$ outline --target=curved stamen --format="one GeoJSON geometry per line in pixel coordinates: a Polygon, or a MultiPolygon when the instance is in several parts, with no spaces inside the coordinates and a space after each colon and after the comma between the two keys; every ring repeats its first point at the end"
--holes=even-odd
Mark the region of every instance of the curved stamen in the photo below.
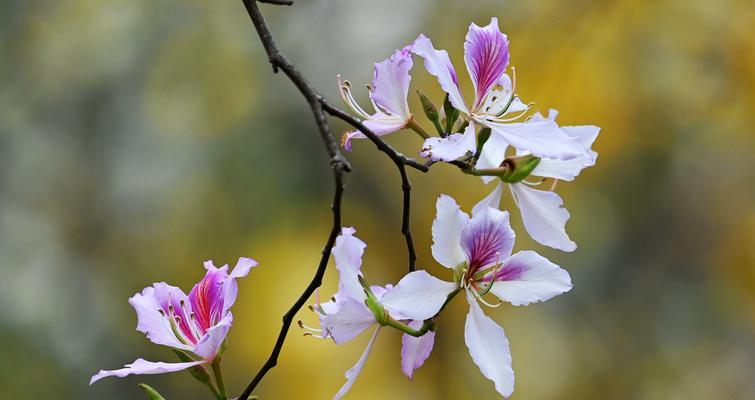
{"type": "Polygon", "coordinates": [[[337,74],[337,79],[342,100],[353,112],[357,114],[364,119],[368,118],[369,114],[361,108],[354,98],[351,92],[351,83],[347,80],[343,80],[341,76],[337,74]]]}
{"type": "Polygon", "coordinates": [[[491,122],[497,122],[501,123],[514,121],[526,115],[535,104],[534,102],[529,102],[524,110],[512,117],[504,118],[499,117],[501,116],[493,117],[489,116],[485,119],[491,122]]]}

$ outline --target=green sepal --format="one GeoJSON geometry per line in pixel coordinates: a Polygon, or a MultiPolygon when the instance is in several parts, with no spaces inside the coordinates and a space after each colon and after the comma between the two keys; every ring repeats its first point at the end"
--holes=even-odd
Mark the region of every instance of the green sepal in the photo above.
{"type": "Polygon", "coordinates": [[[358,275],[357,278],[365,293],[366,297],[365,304],[368,308],[374,315],[377,321],[381,326],[385,326],[388,322],[388,315],[384,308],[378,301],[376,297],[371,290],[368,284],[362,275],[358,275]]]}
{"type": "Polygon", "coordinates": [[[504,161],[504,163],[510,166],[510,170],[499,177],[505,182],[510,183],[517,183],[528,177],[540,162],[540,158],[530,155],[519,157],[511,158],[504,161]]]}
{"type": "Polygon", "coordinates": [[[424,112],[428,119],[432,122],[440,136],[445,136],[445,133],[440,123],[439,113],[437,109],[427,96],[419,90],[417,90],[417,95],[419,96],[424,112]]]}
{"type": "MultiPolygon", "coordinates": [[[[205,368],[200,365],[196,365],[187,369],[188,372],[198,381],[206,385],[211,385],[211,379],[205,368]]],[[[188,355],[182,351],[177,349],[171,349],[178,357],[182,362],[190,362],[197,361],[192,358],[188,355]]]]}
{"type": "Polygon", "coordinates": [[[477,145],[475,154],[475,158],[479,158],[483,147],[490,137],[491,133],[491,129],[487,127],[483,127],[479,132],[477,136],[477,145]]]}
{"type": "Polygon", "coordinates": [[[139,386],[147,395],[150,400],[165,400],[165,399],[159,392],[150,386],[146,384],[140,382],[139,386]]]}
{"type": "Polygon", "coordinates": [[[453,127],[459,115],[459,111],[455,108],[453,106],[449,99],[448,93],[445,95],[443,106],[446,118],[445,123],[445,132],[449,133],[453,132],[453,127]]]}

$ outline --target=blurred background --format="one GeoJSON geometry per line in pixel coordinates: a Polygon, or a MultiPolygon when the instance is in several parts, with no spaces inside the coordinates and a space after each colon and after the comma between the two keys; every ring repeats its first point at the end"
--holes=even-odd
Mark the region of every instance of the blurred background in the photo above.
{"type": "MultiPolygon", "coordinates": [[[[306,104],[285,76],[273,74],[240,1],[35,1],[5,0],[0,3],[0,274],[0,388],[8,399],[144,399],[136,383],[150,383],[170,399],[203,399],[210,395],[185,373],[105,380],[89,388],[88,378],[99,369],[116,369],[138,357],[174,362],[173,355],[135,331],[136,317],[126,299],[155,281],[166,281],[188,289],[203,276],[202,260],[234,264],[239,256],[255,257],[262,265],[242,281],[224,367],[230,392],[238,395],[269,354],[283,313],[312,276],[329,229],[332,186],[327,160],[306,104]]],[[[558,189],[572,215],[566,229],[580,247],[573,253],[554,252],[529,240],[508,194],[503,206],[512,210],[518,249],[534,249],[569,269],[575,290],[548,302],[520,308],[505,305],[487,312],[503,326],[511,342],[516,378],[515,399],[755,399],[755,60],[755,9],[750,1],[436,1],[302,0],[292,7],[262,6],[280,46],[323,94],[337,103],[336,73],[344,74],[359,89],[372,78],[372,66],[423,32],[440,48],[448,49],[465,85],[462,46],[469,22],[485,24],[495,15],[510,38],[520,97],[541,109],[558,108],[560,124],[595,124],[603,128],[594,148],[600,154],[597,165],[558,189]]],[[[435,351],[411,382],[400,373],[399,333],[385,331],[348,399],[496,399],[493,385],[479,373],[463,343],[464,302],[455,302],[441,319],[435,351]]],[[[367,142],[355,142],[344,205],[344,225],[353,225],[368,244],[364,270],[373,283],[396,282],[406,270],[406,250],[400,232],[400,180],[392,163],[367,142]]],[[[330,399],[362,351],[369,334],[342,346],[306,337],[294,325],[279,362],[257,390],[262,399],[330,399]]],[[[442,276],[429,251],[435,198],[442,192],[454,196],[466,210],[493,188],[440,164],[427,175],[410,171],[413,187],[412,225],[420,266],[442,276]]],[[[411,85],[440,102],[438,87],[417,61],[411,85]]],[[[408,154],[416,154],[421,143],[416,135],[403,131],[387,141],[408,154]]],[[[337,278],[331,267],[322,293],[334,293],[337,278]]],[[[298,317],[313,325],[316,317],[305,309],[298,317]]],[[[347,128],[334,121],[337,134],[347,128]]]]}

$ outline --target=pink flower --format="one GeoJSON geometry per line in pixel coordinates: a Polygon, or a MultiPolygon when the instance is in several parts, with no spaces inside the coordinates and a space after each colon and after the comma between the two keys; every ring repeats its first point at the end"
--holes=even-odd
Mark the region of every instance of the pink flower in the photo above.
{"type": "Polygon", "coordinates": [[[203,263],[207,271],[203,279],[193,287],[188,296],[179,288],[162,282],[156,283],[130,298],[129,302],[137,313],[137,330],[146,334],[147,338],[154,343],[174,348],[192,354],[195,360],[190,362],[173,363],[153,362],[139,359],[121,369],[113,370],[102,370],[91,378],[90,384],[109,376],[123,377],[133,374],[156,374],[179,371],[198,365],[212,363],[218,353],[233,322],[233,317],[230,309],[236,300],[238,289],[236,279],[247,276],[250,270],[258,264],[250,258],[240,258],[234,270],[228,275],[228,264],[216,269],[211,260],[203,263]]]}

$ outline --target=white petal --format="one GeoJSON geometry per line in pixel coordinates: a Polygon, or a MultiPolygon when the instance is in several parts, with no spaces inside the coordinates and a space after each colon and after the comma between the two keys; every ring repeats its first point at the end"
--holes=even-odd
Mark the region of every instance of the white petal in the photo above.
{"type": "MultiPolygon", "coordinates": [[[[488,169],[500,167],[504,159],[509,144],[504,140],[503,136],[496,134],[491,134],[489,138],[484,145],[479,158],[475,166],[476,169],[488,169]]],[[[488,183],[498,178],[497,177],[491,176],[481,176],[484,183],[488,183]]]]}
{"type": "Polygon", "coordinates": [[[436,50],[429,39],[421,33],[418,38],[412,43],[412,51],[416,54],[424,59],[424,66],[429,73],[437,78],[443,90],[449,95],[449,99],[454,107],[465,114],[469,113],[459,88],[457,74],[450,60],[448,53],[444,50],[436,50]]]}
{"type": "Polygon", "coordinates": [[[355,365],[347,371],[346,370],[345,377],[347,378],[347,382],[345,383],[334,397],[334,400],[342,398],[350,389],[363,368],[371,351],[380,329],[379,325],[374,332],[366,348],[355,365]]]}
{"type": "Polygon", "coordinates": [[[445,302],[448,295],[457,288],[457,283],[442,281],[423,270],[419,270],[410,273],[405,276],[389,291],[380,299],[380,303],[391,313],[395,312],[407,318],[415,320],[424,320],[435,316],[445,302]]]}
{"type": "Polygon", "coordinates": [[[362,257],[366,246],[364,242],[354,236],[355,229],[351,228],[343,228],[342,233],[336,240],[332,253],[335,260],[337,270],[339,271],[339,290],[335,297],[339,299],[352,298],[362,302],[366,299],[366,295],[358,280],[358,276],[361,274],[360,270],[362,261],[362,257]]]}
{"type": "Polygon", "coordinates": [[[206,333],[199,341],[194,349],[194,353],[206,359],[212,359],[218,352],[232,324],[233,320],[232,314],[229,311],[220,322],[208,329],[206,333]]]}
{"type": "Polygon", "coordinates": [[[491,128],[494,133],[501,135],[504,140],[518,149],[527,151],[536,156],[546,158],[554,158],[565,160],[573,158],[586,153],[585,147],[577,140],[569,136],[554,122],[549,120],[539,121],[533,120],[522,123],[499,123],[481,119],[476,121],[491,128]]]}
{"type": "Polygon", "coordinates": [[[338,307],[336,312],[327,314],[321,319],[322,328],[326,331],[326,335],[332,338],[336,344],[341,344],[351,340],[377,322],[373,313],[367,307],[364,303],[350,298],[347,298],[337,303],[338,307]]]}
{"type": "Polygon", "coordinates": [[[468,301],[470,305],[470,309],[466,319],[465,328],[465,341],[473,360],[484,376],[494,382],[496,390],[506,398],[512,394],[514,386],[514,374],[511,364],[511,357],[508,340],[502,328],[491,319],[485,315],[475,300],[468,296],[468,301]]]}
{"type": "Polygon", "coordinates": [[[432,251],[433,257],[442,265],[448,268],[454,268],[467,260],[465,254],[461,246],[461,232],[467,224],[469,220],[469,216],[465,213],[461,211],[459,206],[452,197],[445,195],[440,195],[436,203],[436,217],[433,222],[432,229],[433,242],[432,251]]]}
{"type": "Polygon", "coordinates": [[[204,363],[204,360],[189,362],[175,363],[153,362],[139,358],[132,363],[128,364],[124,368],[116,370],[102,370],[90,378],[90,385],[99,380],[105,377],[114,376],[119,377],[123,377],[134,374],[138,375],[151,374],[157,374],[173,372],[184,370],[197,365],[204,363]]]}
{"type": "Polygon", "coordinates": [[[557,249],[570,252],[576,249],[576,245],[568,236],[565,230],[565,225],[570,216],[569,212],[564,208],[562,199],[555,192],[544,191],[531,188],[524,184],[517,183],[510,185],[513,197],[520,210],[525,228],[532,238],[544,245],[557,249]]]}
{"type": "Polygon", "coordinates": [[[504,186],[504,182],[499,182],[491,193],[474,206],[472,213],[473,216],[478,214],[485,210],[486,208],[491,207],[499,210],[503,190],[504,186]]]}
{"type": "Polygon", "coordinates": [[[464,133],[454,133],[444,138],[436,137],[432,137],[425,140],[420,156],[436,161],[441,161],[448,162],[456,160],[462,157],[468,153],[476,151],[476,141],[474,124],[470,123],[465,129],[464,133]]]}
{"type": "Polygon", "coordinates": [[[490,291],[499,298],[516,306],[527,305],[534,302],[544,301],[571,290],[572,284],[568,272],[533,251],[523,251],[515,254],[505,261],[504,265],[496,275],[496,280],[490,291]]]}
{"type": "MultiPolygon", "coordinates": [[[[413,379],[413,374],[415,370],[422,366],[433,350],[435,332],[429,331],[420,337],[416,337],[406,334],[402,335],[401,363],[402,371],[410,380],[413,379]]],[[[414,329],[419,329],[423,323],[422,321],[411,321],[408,325],[414,329]]]]}
{"type": "Polygon", "coordinates": [[[542,159],[532,172],[532,175],[553,178],[568,181],[574,180],[580,173],[582,169],[595,165],[597,157],[597,153],[590,149],[599,132],[600,128],[587,125],[583,126],[568,126],[560,127],[563,131],[580,142],[588,151],[570,160],[542,159]]]}

